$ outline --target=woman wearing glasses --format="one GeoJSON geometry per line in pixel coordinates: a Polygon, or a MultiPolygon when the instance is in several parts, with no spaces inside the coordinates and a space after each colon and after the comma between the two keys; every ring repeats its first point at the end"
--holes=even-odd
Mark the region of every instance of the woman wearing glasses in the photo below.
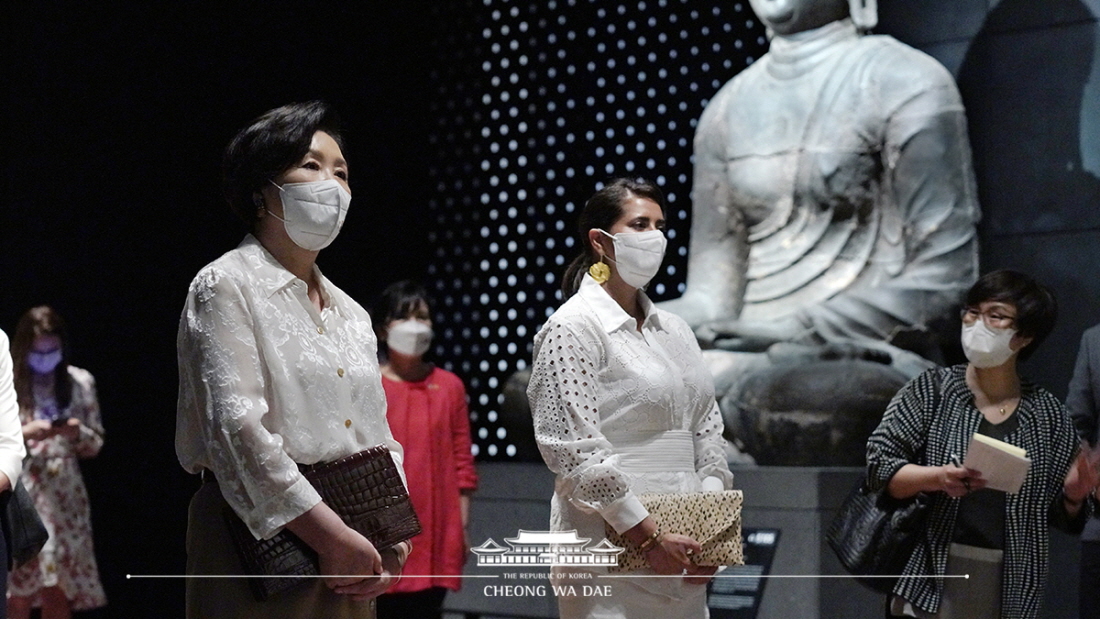
{"type": "Polygon", "coordinates": [[[867,445],[868,479],[873,489],[884,489],[899,500],[925,492],[932,499],[923,539],[909,560],[905,570],[887,601],[887,616],[927,618],[1031,618],[1037,615],[1047,570],[1047,525],[1078,533],[1093,508],[1085,501],[1099,481],[1085,453],[1080,451],[1074,427],[1061,403],[1047,390],[1021,379],[1017,372],[1017,361],[1029,357],[1054,327],[1057,303],[1049,290],[1024,273],[1004,270],[985,274],[967,293],[961,340],[968,364],[932,369],[912,380],[896,395],[867,445]],[[987,488],[983,472],[953,464],[952,459],[964,460],[970,439],[977,432],[1025,449],[1031,465],[1019,493],[1011,494],[987,488]],[[965,574],[970,578],[940,578],[934,576],[965,574]]]}

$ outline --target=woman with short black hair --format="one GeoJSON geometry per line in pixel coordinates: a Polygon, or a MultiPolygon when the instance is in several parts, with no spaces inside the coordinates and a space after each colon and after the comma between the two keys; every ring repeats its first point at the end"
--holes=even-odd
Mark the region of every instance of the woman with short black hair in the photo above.
{"type": "Polygon", "coordinates": [[[380,549],[341,520],[302,474],[301,467],[334,461],[384,443],[400,469],[403,451],[388,430],[373,329],[366,310],[322,275],[316,264],[317,255],[338,235],[350,202],[349,171],[333,111],[320,101],[272,109],[234,137],[224,159],[225,194],[231,206],[251,231],[239,246],[200,270],[190,287],[177,335],[180,384],[175,450],[184,469],[203,474],[206,481],[191,501],[187,542],[189,576],[243,574],[226,526],[226,514],[242,519],[254,538],[268,538],[286,528],[317,552],[322,579],[310,579],[261,603],[253,598],[246,578],[188,578],[187,583],[187,617],[373,617],[373,600],[398,578],[411,546],[406,542],[380,549]]]}
{"type": "Polygon", "coordinates": [[[406,280],[393,283],[385,289],[372,314],[383,355],[381,370],[387,402],[387,416],[393,434],[405,449],[405,468],[411,501],[421,521],[423,532],[412,540],[416,550],[405,567],[404,574],[415,578],[405,578],[378,599],[379,619],[440,618],[447,589],[458,591],[467,552],[466,535],[470,497],[478,483],[473,454],[466,389],[457,375],[430,362],[430,348],[433,337],[433,304],[425,288],[418,283],[406,280]]]}
{"type": "Polygon", "coordinates": [[[1026,361],[1053,330],[1057,317],[1057,302],[1051,291],[1029,276],[1014,270],[999,270],[988,273],[977,281],[967,293],[962,316],[965,324],[974,324],[983,303],[995,304],[1000,303],[1014,307],[1015,311],[1011,327],[1022,337],[1031,340],[1019,352],[1019,361],[1026,361]]]}
{"type": "Polygon", "coordinates": [[[1004,269],[982,276],[968,292],[962,318],[961,342],[969,363],[930,370],[911,380],[894,398],[867,445],[868,485],[901,500],[923,493],[931,496],[931,507],[923,535],[887,602],[887,616],[947,619],[1032,619],[1038,612],[1047,570],[1047,525],[1079,533],[1092,509],[1089,494],[1100,480],[1086,454],[1080,450],[1074,427],[1060,401],[1047,391],[1020,378],[1016,362],[1033,351],[1054,327],[1057,310],[1053,294],[1028,275],[1004,269]],[[1023,448],[1032,463],[1020,491],[1014,494],[988,488],[985,473],[956,464],[965,461],[970,440],[977,433],[1023,448]]]}
{"type": "MultiPolygon", "coordinates": [[[[257,191],[270,189],[269,182],[297,164],[308,151],[316,133],[324,132],[341,152],[344,147],[337,114],[330,106],[319,100],[281,107],[266,113],[236,135],[227,146],[222,163],[223,193],[231,209],[245,224],[250,231],[267,212],[257,204],[257,191]]],[[[347,171],[345,162],[342,174],[346,184],[347,171]]]]}

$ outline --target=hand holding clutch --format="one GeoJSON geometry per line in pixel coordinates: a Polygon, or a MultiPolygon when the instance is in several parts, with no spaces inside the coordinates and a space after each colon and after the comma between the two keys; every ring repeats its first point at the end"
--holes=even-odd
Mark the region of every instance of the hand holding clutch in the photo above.
{"type": "MultiPolygon", "coordinates": [[[[671,494],[643,494],[638,497],[665,534],[676,534],[698,543],[699,551],[687,546],[680,549],[684,553],[692,549],[691,562],[698,566],[741,565],[743,561],[740,512],[743,500],[742,492],[736,489],[719,492],[702,492],[671,494]]],[[[651,567],[642,550],[618,534],[608,525],[606,529],[608,542],[625,550],[618,557],[618,565],[609,568],[609,572],[634,571],[651,567]]]]}

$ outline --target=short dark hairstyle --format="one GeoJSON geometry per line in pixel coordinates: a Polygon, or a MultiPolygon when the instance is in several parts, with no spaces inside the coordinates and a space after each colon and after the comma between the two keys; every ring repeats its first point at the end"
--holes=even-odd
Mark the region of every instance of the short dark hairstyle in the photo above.
{"type": "Polygon", "coordinates": [[[424,286],[411,280],[403,280],[393,283],[384,289],[371,313],[374,330],[379,337],[379,349],[384,352],[387,347],[380,336],[390,322],[407,318],[421,304],[425,305],[431,315],[433,302],[424,286]]]}
{"type": "Polygon", "coordinates": [[[258,219],[258,207],[253,196],[271,180],[301,160],[308,152],[314,133],[323,131],[331,136],[342,150],[344,146],[336,113],[329,105],[320,100],[286,105],[266,112],[241,131],[231,140],[224,153],[222,170],[224,195],[233,211],[251,231],[258,219]]]}
{"type": "Polygon", "coordinates": [[[1057,301],[1052,291],[1027,274],[1013,270],[1004,269],[988,273],[979,278],[967,293],[965,301],[967,307],[977,307],[986,302],[1001,302],[1013,305],[1016,310],[1014,325],[1019,335],[1033,339],[1019,354],[1019,360],[1027,360],[1053,330],[1057,317],[1057,301]]]}
{"type": "Polygon", "coordinates": [[[584,273],[600,258],[592,249],[588,239],[588,232],[593,229],[609,230],[623,215],[623,204],[633,197],[641,197],[651,200],[657,204],[663,213],[667,211],[663,191],[654,183],[645,179],[617,178],[610,181],[587,201],[578,218],[579,253],[569,265],[563,277],[561,289],[565,300],[570,297],[579,289],[584,273]]]}

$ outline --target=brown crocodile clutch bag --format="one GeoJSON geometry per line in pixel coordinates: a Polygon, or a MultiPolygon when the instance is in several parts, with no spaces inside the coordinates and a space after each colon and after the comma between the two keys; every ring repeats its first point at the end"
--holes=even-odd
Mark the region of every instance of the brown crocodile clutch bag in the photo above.
{"type": "MultiPolygon", "coordinates": [[[[397,468],[386,445],[379,445],[333,462],[303,468],[303,474],[316,489],[324,501],[350,527],[366,537],[379,550],[393,546],[420,533],[421,527],[397,468]]],[[[248,581],[256,598],[262,600],[297,585],[306,579],[293,576],[319,576],[318,554],[286,528],[269,539],[257,540],[238,516],[226,505],[225,514],[231,534],[247,575],[260,577],[248,581]]]]}

